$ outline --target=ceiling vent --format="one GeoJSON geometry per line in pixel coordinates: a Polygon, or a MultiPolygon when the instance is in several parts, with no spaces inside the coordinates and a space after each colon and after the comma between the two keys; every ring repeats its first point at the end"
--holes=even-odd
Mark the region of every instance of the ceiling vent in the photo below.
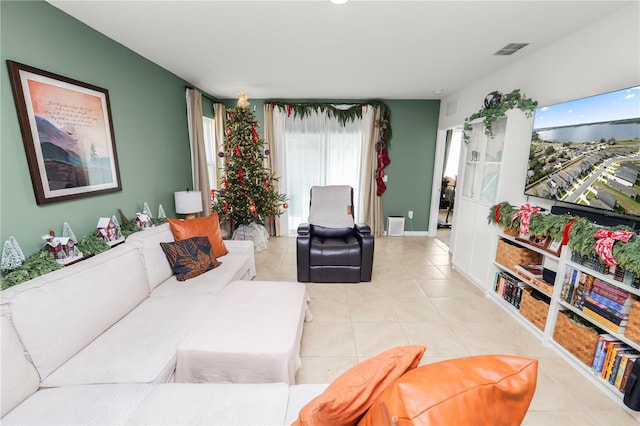
{"type": "Polygon", "coordinates": [[[494,55],[505,56],[511,55],[516,52],[528,45],[528,43],[510,43],[505,46],[496,52],[495,51],[494,55]]]}

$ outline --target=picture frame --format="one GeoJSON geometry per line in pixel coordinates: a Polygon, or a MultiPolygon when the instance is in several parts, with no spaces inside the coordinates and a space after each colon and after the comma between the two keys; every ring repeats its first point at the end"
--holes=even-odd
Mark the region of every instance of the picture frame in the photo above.
{"type": "Polygon", "coordinates": [[[550,239],[550,240],[545,250],[550,253],[556,256],[560,256],[560,255],[562,248],[562,241],[560,240],[554,239],[550,239]]]}
{"type": "Polygon", "coordinates": [[[531,237],[530,233],[524,233],[520,231],[516,237],[516,240],[524,242],[529,243],[531,239],[531,237]]]}
{"type": "Polygon", "coordinates": [[[7,59],[10,80],[32,183],[37,204],[41,205],[122,190],[108,91],[102,88],[16,62],[7,59]]]}
{"type": "Polygon", "coordinates": [[[534,246],[542,249],[546,249],[552,239],[548,236],[541,236],[533,235],[535,236],[531,236],[529,243],[534,246]]]}

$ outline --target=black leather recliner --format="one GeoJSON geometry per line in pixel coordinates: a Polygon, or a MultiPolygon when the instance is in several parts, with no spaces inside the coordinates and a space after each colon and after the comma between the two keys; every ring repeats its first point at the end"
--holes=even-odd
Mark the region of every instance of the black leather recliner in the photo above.
{"type": "MultiPolygon", "coordinates": [[[[374,249],[374,238],[368,225],[364,224],[355,224],[351,227],[341,227],[335,228],[303,223],[297,229],[297,276],[299,282],[315,282],[319,283],[342,282],[354,283],[371,281],[374,249]]],[[[351,187],[351,204],[350,208],[351,220],[353,221],[353,191],[351,187]]],[[[311,193],[311,204],[313,208],[313,187],[311,193]]]]}

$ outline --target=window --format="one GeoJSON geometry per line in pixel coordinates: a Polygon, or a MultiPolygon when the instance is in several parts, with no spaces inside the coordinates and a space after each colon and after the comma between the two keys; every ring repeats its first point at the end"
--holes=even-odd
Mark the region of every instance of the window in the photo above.
{"type": "Polygon", "coordinates": [[[325,114],[315,113],[302,119],[290,117],[280,113],[280,119],[283,119],[283,138],[276,137],[280,144],[279,150],[282,158],[281,167],[285,172],[280,187],[287,195],[289,208],[285,216],[287,221],[285,225],[289,235],[295,234],[299,224],[307,221],[309,212],[309,196],[310,188],[315,185],[351,185],[354,189],[354,198],[356,221],[362,221],[363,205],[361,200],[362,174],[362,166],[365,155],[365,145],[371,124],[372,116],[350,122],[343,126],[335,119],[328,119],[325,114]]]}
{"type": "Polygon", "coordinates": [[[207,117],[202,116],[203,124],[204,141],[207,161],[207,166],[210,188],[214,189],[217,188],[217,181],[216,177],[217,173],[217,147],[215,135],[215,120],[207,117]]]}

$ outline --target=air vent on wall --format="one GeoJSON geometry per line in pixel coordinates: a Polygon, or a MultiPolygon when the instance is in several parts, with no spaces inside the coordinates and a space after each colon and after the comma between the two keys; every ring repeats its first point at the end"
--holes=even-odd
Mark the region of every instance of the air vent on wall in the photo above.
{"type": "Polygon", "coordinates": [[[506,56],[511,55],[521,49],[528,45],[528,43],[510,43],[505,46],[493,54],[495,55],[506,56]]]}

